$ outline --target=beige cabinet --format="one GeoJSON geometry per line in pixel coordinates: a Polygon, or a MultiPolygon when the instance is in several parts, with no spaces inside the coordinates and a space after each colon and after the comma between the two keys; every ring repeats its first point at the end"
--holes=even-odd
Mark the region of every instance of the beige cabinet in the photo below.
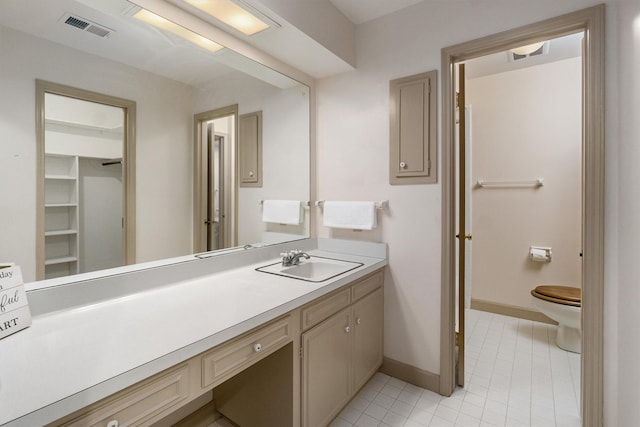
{"type": "Polygon", "coordinates": [[[351,297],[358,296],[359,300],[351,299],[351,303],[344,308],[344,290],[335,293],[303,310],[303,323],[305,319],[305,311],[312,313],[323,313],[330,317],[303,333],[301,342],[302,364],[302,426],[307,427],[320,427],[328,425],[349,401],[377,370],[382,363],[383,339],[383,272],[379,271],[351,286],[347,295],[351,297]]]}
{"type": "Polygon", "coordinates": [[[252,113],[244,114],[239,117],[239,183],[241,187],[262,187],[262,112],[258,111],[252,113]]]}
{"type": "Polygon", "coordinates": [[[318,427],[327,426],[377,370],[382,362],[383,326],[383,270],[379,270],[285,315],[251,330],[102,400],[67,416],[47,426],[100,426],[104,427],[145,426],[167,421],[165,417],[186,416],[191,409],[187,404],[211,392],[215,410],[245,427],[268,425],[318,427]],[[184,415],[175,411],[187,411],[184,415]]]}
{"type": "Polygon", "coordinates": [[[303,426],[323,426],[329,423],[349,400],[352,392],[352,386],[350,381],[351,365],[350,351],[351,347],[351,309],[347,308],[302,335],[303,357],[302,382],[303,426]]]}
{"type": "Polygon", "coordinates": [[[66,427],[121,427],[133,425],[148,425],[168,414],[184,403],[189,396],[189,365],[185,364],[160,374],[122,393],[116,395],[101,404],[94,405],[81,412],[79,416],[60,425],[66,427]]]}
{"type": "MultiPolygon", "coordinates": [[[[293,313],[260,326],[230,341],[226,342],[165,371],[151,377],[47,426],[52,427],[62,426],[74,427],[87,426],[104,427],[149,426],[167,416],[226,381],[285,347],[290,348],[288,366],[279,369],[289,372],[289,382],[293,383],[291,375],[292,346],[286,347],[292,340],[293,313]]],[[[276,396],[277,390],[272,390],[270,397],[276,396]]],[[[296,333],[299,337],[299,328],[296,333]]]]}
{"type": "Polygon", "coordinates": [[[436,70],[395,80],[390,82],[390,184],[413,184],[436,183],[436,85],[436,70]]]}
{"type": "Polygon", "coordinates": [[[380,288],[353,305],[353,349],[352,354],[353,376],[353,389],[356,391],[360,389],[378,369],[382,361],[383,341],[383,290],[380,288]]]}
{"type": "Polygon", "coordinates": [[[267,356],[283,346],[291,340],[291,324],[290,315],[280,320],[272,323],[246,335],[232,342],[209,351],[202,356],[202,387],[206,388],[217,384],[267,356]]]}

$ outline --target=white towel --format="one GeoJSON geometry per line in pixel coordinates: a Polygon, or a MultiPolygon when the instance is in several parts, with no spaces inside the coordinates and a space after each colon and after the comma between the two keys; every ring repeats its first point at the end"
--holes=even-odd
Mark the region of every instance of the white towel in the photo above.
{"type": "Polygon", "coordinates": [[[371,230],[377,226],[376,207],[375,202],[371,201],[325,201],[323,209],[323,222],[324,226],[334,228],[354,229],[359,230],[371,230]]]}
{"type": "Polygon", "coordinates": [[[301,202],[297,200],[265,200],[263,203],[262,220],[265,222],[292,225],[298,225],[302,222],[301,207],[301,202]]]}

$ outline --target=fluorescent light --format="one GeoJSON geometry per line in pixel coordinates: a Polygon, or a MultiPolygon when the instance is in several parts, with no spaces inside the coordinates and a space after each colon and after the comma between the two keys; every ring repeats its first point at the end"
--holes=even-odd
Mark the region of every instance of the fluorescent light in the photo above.
{"type": "Polygon", "coordinates": [[[240,6],[230,0],[183,0],[186,2],[224,23],[249,36],[269,28],[269,25],[240,6]]]}
{"type": "Polygon", "coordinates": [[[223,46],[189,30],[147,10],[142,9],[133,16],[137,19],[178,36],[196,45],[212,52],[215,52],[223,49],[223,46]]]}
{"type": "Polygon", "coordinates": [[[511,49],[511,53],[512,52],[518,55],[528,55],[540,49],[544,44],[544,42],[537,42],[539,43],[534,43],[529,45],[523,46],[517,48],[511,49]]]}

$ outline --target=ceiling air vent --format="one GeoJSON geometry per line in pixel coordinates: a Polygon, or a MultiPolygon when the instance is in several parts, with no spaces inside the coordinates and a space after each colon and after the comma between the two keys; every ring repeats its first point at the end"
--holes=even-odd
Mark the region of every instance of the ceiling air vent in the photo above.
{"type": "Polygon", "coordinates": [[[93,34],[102,38],[106,38],[110,36],[113,31],[111,29],[75,15],[69,14],[71,13],[66,13],[61,19],[60,21],[68,25],[86,32],[93,34]]]}
{"type": "Polygon", "coordinates": [[[545,41],[540,47],[533,51],[529,53],[520,54],[515,52],[511,50],[507,52],[509,62],[513,62],[523,60],[529,58],[548,54],[549,50],[549,42],[545,41]]]}

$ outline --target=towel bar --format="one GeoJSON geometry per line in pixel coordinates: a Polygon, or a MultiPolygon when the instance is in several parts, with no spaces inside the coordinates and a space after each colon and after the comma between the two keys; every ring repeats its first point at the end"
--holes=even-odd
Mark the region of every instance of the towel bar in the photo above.
{"type": "MultiPolygon", "coordinates": [[[[376,209],[380,209],[379,210],[387,208],[389,204],[388,200],[383,200],[379,202],[377,202],[375,203],[376,209]]],[[[324,204],[325,201],[323,200],[319,201],[317,201],[315,202],[315,206],[322,208],[323,208],[324,204]]]]}
{"type": "MultiPolygon", "coordinates": [[[[310,201],[301,201],[302,205],[305,207],[309,207],[311,203],[310,201]]],[[[257,203],[262,206],[264,204],[264,200],[261,200],[257,203]]]]}
{"type": "Polygon", "coordinates": [[[536,180],[528,181],[493,181],[477,180],[476,186],[481,188],[492,187],[534,187],[536,188],[544,186],[544,178],[537,178],[536,180]]]}

